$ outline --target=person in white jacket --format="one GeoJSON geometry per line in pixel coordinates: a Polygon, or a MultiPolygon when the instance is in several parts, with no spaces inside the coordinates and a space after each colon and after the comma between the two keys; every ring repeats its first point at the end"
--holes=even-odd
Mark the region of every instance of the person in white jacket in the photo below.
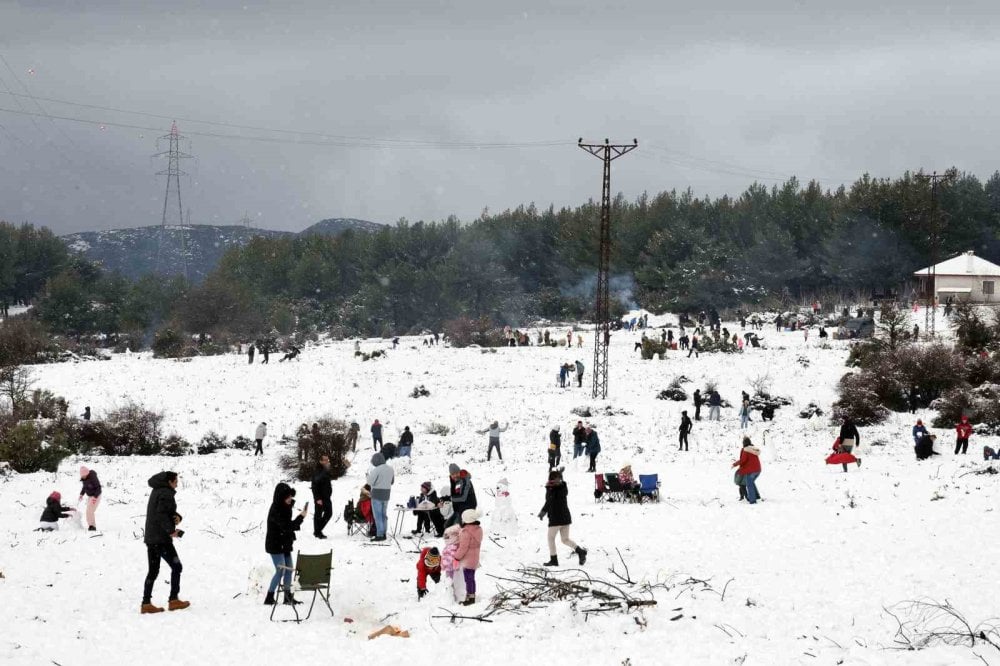
{"type": "Polygon", "coordinates": [[[257,427],[255,433],[255,440],[256,446],[254,455],[263,455],[263,447],[262,443],[267,433],[267,422],[261,422],[257,427]]]}
{"type": "Polygon", "coordinates": [[[491,455],[494,448],[496,449],[498,459],[502,461],[502,456],[500,448],[500,433],[507,431],[508,423],[500,428],[498,421],[493,421],[487,429],[475,431],[479,434],[484,434],[489,433],[489,443],[487,455],[487,461],[491,460],[491,455]]]}

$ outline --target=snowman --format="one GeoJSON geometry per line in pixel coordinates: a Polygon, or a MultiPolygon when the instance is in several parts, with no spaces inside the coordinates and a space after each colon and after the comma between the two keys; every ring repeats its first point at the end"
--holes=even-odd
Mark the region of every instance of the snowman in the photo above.
{"type": "Polygon", "coordinates": [[[513,506],[509,491],[509,484],[506,478],[502,478],[496,485],[494,494],[495,500],[495,509],[492,515],[492,531],[507,536],[512,536],[516,535],[518,529],[517,520],[517,516],[513,506]]]}

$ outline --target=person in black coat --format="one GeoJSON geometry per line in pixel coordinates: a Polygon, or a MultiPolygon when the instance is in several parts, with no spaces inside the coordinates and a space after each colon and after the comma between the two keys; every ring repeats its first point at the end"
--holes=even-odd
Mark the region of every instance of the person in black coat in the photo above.
{"type": "Polygon", "coordinates": [[[853,449],[859,446],[860,442],[860,437],[858,429],[849,417],[845,417],[842,424],[839,434],[840,442],[842,451],[848,453],[852,453],[853,449]]]}
{"type": "Polygon", "coordinates": [[[61,505],[61,494],[57,491],[53,491],[47,498],[45,508],[39,520],[40,524],[36,531],[49,531],[58,530],[58,523],[59,519],[68,517],[72,513],[76,513],[74,508],[61,505]]]}
{"type": "Polygon", "coordinates": [[[400,434],[397,449],[397,454],[403,456],[409,456],[414,442],[414,438],[409,426],[405,426],[403,433],[400,434]]]}
{"type": "Polygon", "coordinates": [[[311,487],[315,506],[314,521],[314,537],[321,539],[328,538],[323,534],[323,530],[332,517],[332,487],[330,471],[330,460],[328,455],[322,454],[319,460],[319,465],[312,479],[311,487]]]}
{"type": "Polygon", "coordinates": [[[693,422],[688,416],[686,411],[682,411],[682,417],[679,429],[679,450],[688,451],[688,436],[693,428],[693,422]]]}
{"type": "Polygon", "coordinates": [[[548,481],[545,485],[545,502],[537,517],[541,520],[548,516],[548,527],[547,536],[550,558],[543,566],[558,566],[558,558],[556,552],[555,538],[558,533],[563,544],[573,548],[578,557],[581,566],[586,562],[587,550],[579,546],[570,539],[569,532],[572,521],[568,505],[568,488],[562,476],[562,470],[556,469],[549,472],[548,481]]]}
{"type": "Polygon", "coordinates": [[[561,439],[560,428],[557,424],[550,432],[550,440],[548,448],[548,465],[550,469],[558,467],[561,459],[561,439]]]}
{"type": "Polygon", "coordinates": [[[918,440],[914,448],[917,460],[924,460],[936,455],[941,455],[933,449],[934,442],[936,439],[936,435],[925,433],[918,440]]]}
{"type": "Polygon", "coordinates": [[[145,581],[141,610],[141,614],[162,612],[164,608],[155,606],[151,602],[152,589],[159,573],[161,559],[167,562],[171,569],[170,588],[168,607],[171,611],[187,608],[191,603],[179,599],[179,590],[182,565],[173,543],[173,539],[182,537],[184,532],[176,527],[181,521],[181,517],[177,512],[175,497],[179,476],[173,471],[163,471],[151,477],[147,483],[152,490],[149,497],[145,522],[144,539],[147,548],[148,570],[145,581]]]}
{"type": "Polygon", "coordinates": [[[581,420],[577,424],[572,432],[574,439],[573,459],[583,455],[586,436],[586,430],[581,420]]]}
{"type": "Polygon", "coordinates": [[[265,551],[271,555],[275,570],[268,589],[264,605],[275,605],[275,594],[279,582],[283,579],[285,604],[298,604],[291,592],[293,565],[291,553],[296,536],[294,532],[299,530],[307,514],[308,504],[301,510],[296,518],[292,518],[295,490],[285,483],[281,482],[276,485],[273,495],[273,501],[268,513],[265,538],[265,551]]]}
{"type": "Polygon", "coordinates": [[[439,498],[443,501],[447,500],[451,502],[453,510],[451,517],[446,521],[445,528],[454,524],[461,524],[461,515],[465,510],[477,508],[478,503],[474,487],[471,478],[471,474],[454,463],[449,465],[450,488],[450,496],[446,498],[439,498]]]}
{"type": "Polygon", "coordinates": [[[702,397],[700,389],[696,389],[693,394],[693,402],[695,409],[695,416],[693,420],[700,421],[700,410],[702,405],[704,401],[702,397]]]}
{"type": "Polygon", "coordinates": [[[435,536],[441,538],[444,532],[444,519],[439,507],[440,501],[430,482],[426,481],[421,484],[421,493],[416,499],[417,505],[414,513],[417,517],[417,528],[410,533],[415,535],[425,531],[430,533],[433,524],[435,536]]]}

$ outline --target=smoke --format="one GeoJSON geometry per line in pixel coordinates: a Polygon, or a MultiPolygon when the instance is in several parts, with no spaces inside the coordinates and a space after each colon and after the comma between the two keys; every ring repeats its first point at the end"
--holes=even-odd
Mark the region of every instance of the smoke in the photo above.
{"type": "MultiPolygon", "coordinates": [[[[609,294],[611,299],[620,301],[628,310],[640,309],[635,300],[634,293],[637,287],[634,279],[630,274],[610,276],[609,283],[609,294]]],[[[597,278],[596,274],[591,274],[582,278],[573,284],[559,288],[562,296],[577,298],[588,302],[595,300],[597,278]]]]}

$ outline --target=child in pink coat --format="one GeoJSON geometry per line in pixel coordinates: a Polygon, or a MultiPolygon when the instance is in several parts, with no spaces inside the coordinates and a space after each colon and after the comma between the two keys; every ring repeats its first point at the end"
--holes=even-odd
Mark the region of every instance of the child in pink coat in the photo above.
{"type": "Polygon", "coordinates": [[[441,555],[441,566],[447,577],[452,580],[453,593],[456,602],[464,602],[466,595],[465,582],[460,563],[456,560],[455,555],[458,548],[461,528],[458,524],[448,527],[444,532],[444,540],[446,544],[441,555]]]}
{"type": "Polygon", "coordinates": [[[454,558],[461,565],[466,589],[466,596],[462,604],[467,606],[475,603],[476,584],[475,579],[475,572],[480,562],[480,553],[483,536],[483,532],[479,521],[480,513],[475,509],[466,509],[461,516],[463,526],[460,531],[458,547],[455,552],[454,558]]]}

